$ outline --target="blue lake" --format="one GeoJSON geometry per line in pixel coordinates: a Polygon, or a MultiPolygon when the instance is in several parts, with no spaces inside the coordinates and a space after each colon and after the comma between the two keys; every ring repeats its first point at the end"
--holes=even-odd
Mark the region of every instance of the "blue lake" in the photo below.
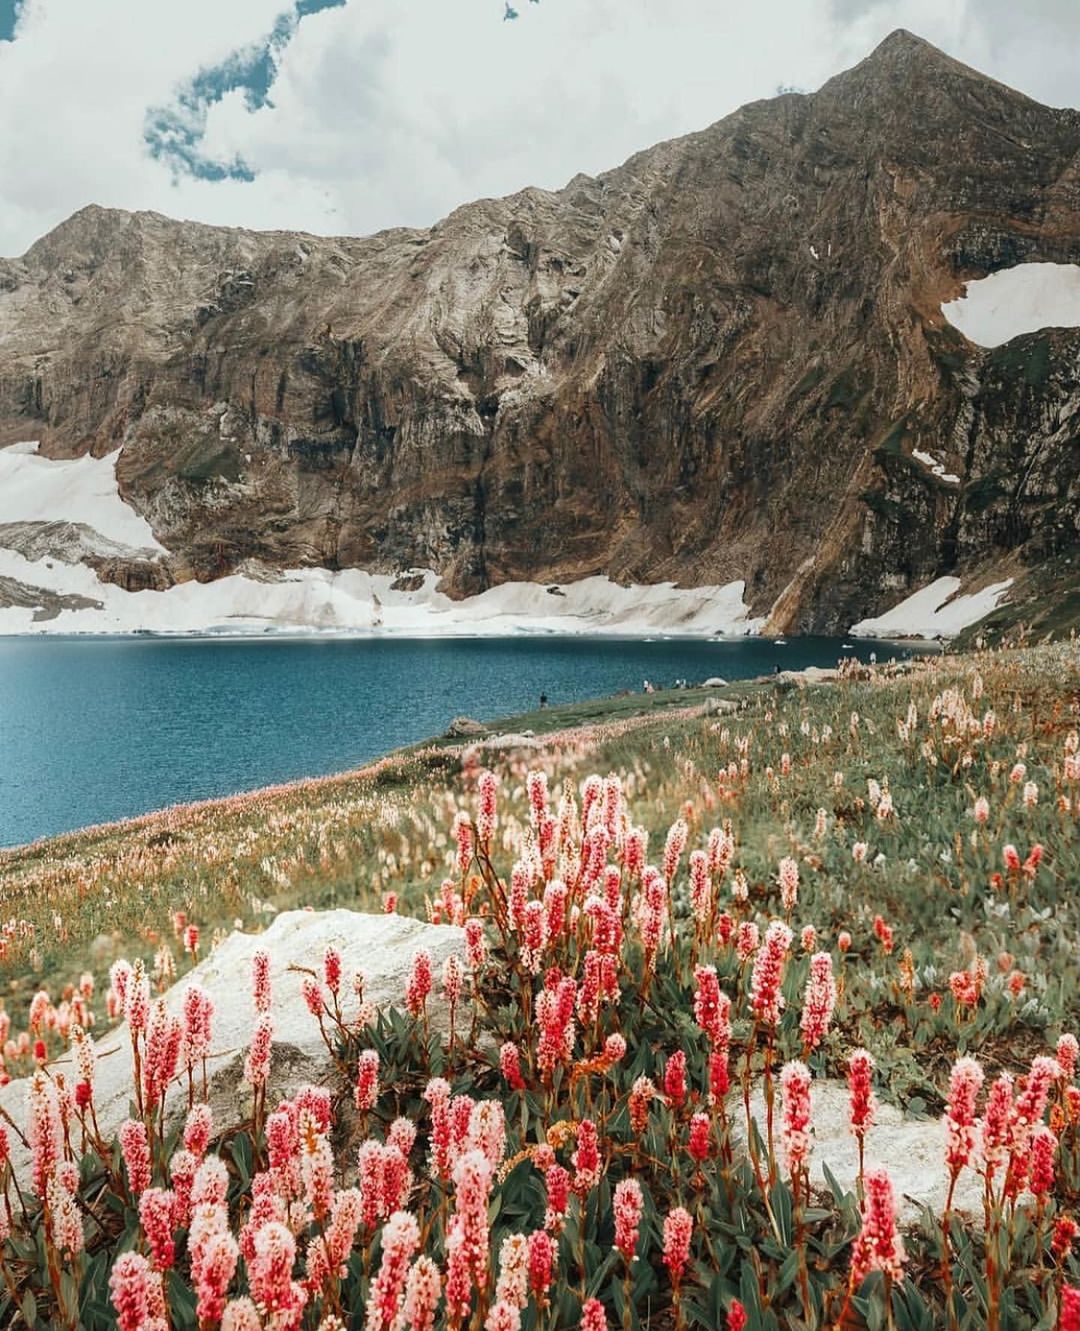
{"type": "Polygon", "coordinates": [[[646,678],[661,688],[683,678],[692,684],[713,676],[742,679],[782,668],[835,665],[840,655],[904,654],[892,645],[857,642],[853,654],[836,638],[792,638],[784,647],[762,639],[640,641],[613,638],[519,637],[508,639],[223,640],[0,638],[0,847],[174,804],[347,769],[395,747],[442,733],[458,714],[491,719],[533,709],[544,691],[552,704],[641,689],[646,678]]]}

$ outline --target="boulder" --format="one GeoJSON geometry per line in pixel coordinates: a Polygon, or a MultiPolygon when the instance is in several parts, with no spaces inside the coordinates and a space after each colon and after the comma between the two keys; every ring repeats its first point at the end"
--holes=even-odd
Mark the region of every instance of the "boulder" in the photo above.
{"type": "MultiPolygon", "coordinates": [[[[948,1173],[945,1163],[945,1135],[941,1119],[910,1119],[894,1106],[879,1103],[875,1125],[866,1136],[865,1165],[886,1167],[892,1180],[902,1222],[908,1225],[917,1221],[924,1205],[940,1217],[948,1190],[948,1173]]],[[[844,1190],[855,1192],[858,1169],[858,1147],[849,1125],[849,1093],[845,1083],[838,1080],[815,1080],[810,1090],[813,1129],[810,1162],[812,1186],[827,1189],[824,1169],[826,1165],[844,1190]]],[[[970,1169],[960,1175],[953,1201],[954,1211],[982,1219],[982,1182],[970,1169]]],[[[759,1087],[751,1095],[751,1111],[763,1140],[766,1134],[766,1114],[763,1093],[759,1087]]],[[[728,1105],[736,1137],[742,1137],[743,1111],[739,1092],[734,1089],[728,1105]]],[[[774,1134],[779,1142],[780,1124],[780,1099],[778,1089],[774,1110],[774,1134]]]]}
{"type": "MultiPolygon", "coordinates": [[[[343,1008],[346,1021],[355,1014],[357,1003],[352,991],[352,974],[359,969],[365,976],[364,999],[379,1007],[402,1006],[412,958],[421,947],[431,952],[436,983],[446,956],[463,952],[464,931],[452,926],[436,926],[395,914],[370,915],[342,909],[320,912],[296,910],[280,913],[263,934],[232,933],[164,995],[170,1011],[179,1015],[188,985],[198,982],[214,1000],[212,1052],[208,1060],[210,1098],[217,1131],[226,1130],[243,1120],[251,1096],[243,1077],[243,1066],[254,1022],[250,985],[253,953],[263,947],[271,957],[272,1013],[275,1025],[270,1084],[270,1102],[292,1094],[303,1084],[327,1082],[337,1070],[301,993],[302,967],[319,973],[325,946],[336,944],[343,957],[343,1008]]],[[[131,1043],[125,1022],[96,1038],[95,1108],[102,1137],[111,1141],[128,1115],[133,1085],[131,1043]]],[[[0,1089],[0,1118],[6,1112],[22,1130],[26,1121],[27,1079],[18,1079],[0,1089]]],[[[178,1122],[186,1109],[186,1078],[173,1084],[167,1099],[169,1122],[178,1122]]],[[[28,1163],[27,1153],[12,1133],[12,1163],[21,1178],[28,1163]]],[[[446,1012],[437,1001],[429,1000],[429,1017],[434,1028],[445,1027],[446,1012]]],[[[50,1063],[50,1070],[75,1081],[70,1055],[50,1063]]]]}
{"type": "Polygon", "coordinates": [[[465,716],[460,716],[453,719],[446,732],[447,736],[453,738],[462,738],[482,735],[487,732],[487,727],[472,718],[465,716]]]}
{"type": "Polygon", "coordinates": [[[712,715],[719,714],[728,715],[737,713],[740,709],[739,703],[734,700],[725,698],[710,698],[705,701],[703,710],[705,715],[712,715]]]}
{"type": "Polygon", "coordinates": [[[725,687],[729,682],[720,677],[710,677],[704,681],[701,687],[711,688],[712,687],[725,687]]]}

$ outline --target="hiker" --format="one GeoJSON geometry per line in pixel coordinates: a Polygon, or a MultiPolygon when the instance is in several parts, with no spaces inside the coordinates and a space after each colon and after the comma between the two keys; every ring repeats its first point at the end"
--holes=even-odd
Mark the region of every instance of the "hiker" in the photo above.
{"type": "Polygon", "coordinates": [[[545,692],[541,692],[540,696],[539,705],[541,709],[546,708],[548,703],[548,698],[545,692]]]}

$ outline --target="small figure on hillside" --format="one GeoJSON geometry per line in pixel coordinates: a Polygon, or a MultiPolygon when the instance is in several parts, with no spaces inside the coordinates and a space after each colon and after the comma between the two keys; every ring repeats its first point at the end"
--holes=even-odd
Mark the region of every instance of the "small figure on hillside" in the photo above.
{"type": "Polygon", "coordinates": [[[643,684],[643,693],[650,694],[654,692],[654,688],[650,681],[646,679],[643,684]]]}
{"type": "Polygon", "coordinates": [[[546,693],[541,692],[539,701],[539,705],[541,709],[547,708],[548,703],[548,698],[546,693]]]}
{"type": "Polygon", "coordinates": [[[773,670],[773,675],[780,675],[781,671],[779,663],[774,663],[773,670]]]}

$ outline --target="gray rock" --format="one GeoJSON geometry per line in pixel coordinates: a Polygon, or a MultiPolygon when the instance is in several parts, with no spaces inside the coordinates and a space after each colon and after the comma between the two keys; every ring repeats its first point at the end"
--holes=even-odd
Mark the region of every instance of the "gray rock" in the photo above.
{"type": "Polygon", "coordinates": [[[486,733],[487,728],[481,723],[467,716],[460,716],[453,719],[446,732],[447,736],[455,738],[472,737],[486,733]]]}
{"type": "MultiPolygon", "coordinates": [[[[890,1175],[904,1224],[916,1222],[924,1205],[940,1217],[948,1191],[948,1173],[945,1163],[945,1136],[941,1119],[921,1120],[909,1118],[892,1105],[879,1104],[875,1125],[866,1138],[865,1165],[886,1167],[890,1175]]],[[[849,1095],[845,1083],[837,1080],[815,1080],[811,1088],[813,1139],[810,1161],[812,1185],[827,1189],[823,1167],[827,1166],[843,1189],[854,1192],[858,1171],[858,1145],[849,1125],[849,1095]]],[[[982,1219],[982,1182],[976,1174],[966,1169],[959,1178],[953,1201],[954,1211],[982,1219]]],[[[759,1088],[751,1095],[751,1111],[764,1140],[766,1120],[763,1092],[759,1088]]],[[[738,1137],[742,1137],[743,1112],[738,1091],[733,1091],[728,1108],[738,1137]]],[[[777,1091],[774,1132],[779,1140],[780,1102],[777,1091]]]]}
{"type": "MultiPolygon", "coordinates": [[[[233,933],[164,996],[170,1012],[179,1014],[188,985],[198,982],[214,999],[212,1052],[208,1061],[210,1099],[218,1132],[243,1120],[251,1095],[243,1077],[243,1066],[254,1022],[250,983],[253,953],[264,947],[270,955],[275,1035],[273,1043],[270,1102],[291,1095],[303,1084],[326,1082],[337,1070],[303,998],[301,967],[319,971],[325,946],[332,943],[342,951],[345,1019],[355,1015],[357,1005],[351,990],[351,975],[359,969],[365,976],[364,999],[380,1007],[401,1006],[413,957],[421,947],[430,950],[436,978],[447,955],[463,952],[463,930],[449,926],[434,926],[397,914],[369,915],[341,909],[323,912],[294,910],[280,914],[263,934],[233,933]]],[[[94,1098],[99,1127],[105,1140],[112,1140],[128,1113],[133,1084],[130,1036],[125,1022],[96,1040],[97,1059],[94,1098]]],[[[5,1110],[21,1129],[25,1124],[28,1079],[18,1079],[0,1088],[0,1118],[5,1110]]],[[[186,1080],[174,1083],[167,1098],[167,1119],[175,1124],[186,1110],[186,1080]]],[[[21,1178],[28,1166],[28,1155],[12,1134],[12,1163],[21,1178]]],[[[69,1055],[50,1064],[50,1070],[75,1080],[69,1055]]],[[[433,1028],[440,1029],[446,1014],[437,1002],[429,1004],[433,1028]]]]}
{"type": "Polygon", "coordinates": [[[704,713],[708,715],[721,714],[727,715],[737,713],[740,709],[738,703],[732,699],[720,698],[709,698],[704,705],[704,713]]]}

